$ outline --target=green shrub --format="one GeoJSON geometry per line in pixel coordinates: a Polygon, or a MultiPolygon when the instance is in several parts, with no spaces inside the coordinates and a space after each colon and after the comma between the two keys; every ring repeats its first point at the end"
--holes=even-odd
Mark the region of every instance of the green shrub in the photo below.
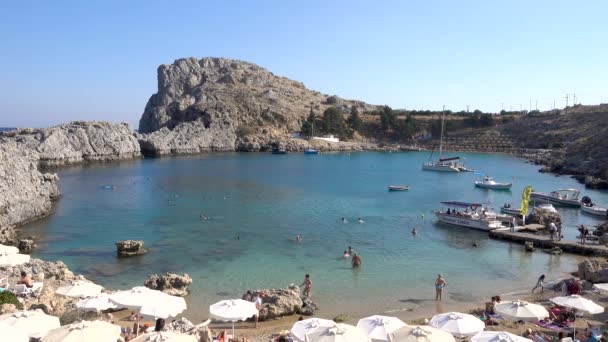
{"type": "Polygon", "coordinates": [[[237,133],[237,137],[243,137],[255,134],[256,132],[255,128],[245,125],[241,125],[237,128],[236,135],[237,133]]]}
{"type": "Polygon", "coordinates": [[[5,304],[13,304],[15,305],[17,309],[21,310],[23,309],[23,305],[19,301],[15,294],[9,291],[2,291],[4,292],[0,292],[0,305],[5,304]]]}

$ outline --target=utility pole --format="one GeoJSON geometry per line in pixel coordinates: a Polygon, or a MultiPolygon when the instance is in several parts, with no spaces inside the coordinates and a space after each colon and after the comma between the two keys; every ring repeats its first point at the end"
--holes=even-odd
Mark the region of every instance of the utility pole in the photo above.
{"type": "Polygon", "coordinates": [[[469,105],[466,106],[467,114],[469,111],[469,105]]]}
{"type": "Polygon", "coordinates": [[[501,102],[501,111],[504,111],[504,102],[501,102]]]}
{"type": "Polygon", "coordinates": [[[566,99],[565,114],[567,114],[568,105],[569,95],[570,94],[566,94],[565,99],[566,99]]]}
{"type": "Polygon", "coordinates": [[[538,100],[534,100],[536,101],[535,104],[535,110],[538,111],[538,100]]]}
{"type": "Polygon", "coordinates": [[[576,104],[576,95],[577,94],[573,93],[573,106],[577,105],[576,104]]]}
{"type": "Polygon", "coordinates": [[[529,112],[533,111],[531,109],[531,98],[529,101],[529,112]]]}
{"type": "Polygon", "coordinates": [[[556,102],[554,97],[553,102],[553,109],[557,108],[556,107],[556,102]]]}

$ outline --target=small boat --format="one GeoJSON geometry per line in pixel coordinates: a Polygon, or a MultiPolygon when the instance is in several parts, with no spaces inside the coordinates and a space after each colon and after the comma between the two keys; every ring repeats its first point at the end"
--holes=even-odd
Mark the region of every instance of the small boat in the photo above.
{"type": "Polygon", "coordinates": [[[577,207],[581,207],[581,204],[579,200],[580,191],[575,189],[561,189],[550,192],[549,194],[545,193],[535,192],[533,191],[529,197],[534,201],[547,202],[553,204],[562,206],[577,207]]]}
{"type": "Polygon", "coordinates": [[[510,190],[512,183],[502,183],[494,181],[492,177],[488,176],[486,176],[480,181],[476,181],[474,182],[475,186],[481,188],[485,189],[500,190],[510,190]]]}
{"type": "Polygon", "coordinates": [[[441,129],[439,151],[439,159],[436,161],[430,161],[433,155],[432,151],[428,161],[422,164],[422,170],[428,171],[451,172],[470,172],[474,170],[468,168],[463,164],[458,162],[459,157],[442,158],[443,148],[444,126],[444,111],[442,111],[441,124],[441,129]]]}
{"type": "Polygon", "coordinates": [[[315,149],[309,148],[305,150],[304,149],[304,154],[319,154],[319,151],[315,149]]]}
{"type": "Polygon", "coordinates": [[[606,208],[597,206],[596,204],[592,202],[591,198],[587,196],[584,196],[581,200],[581,210],[586,213],[598,216],[602,216],[608,218],[608,209],[606,208]]]}
{"type": "Polygon", "coordinates": [[[511,205],[507,203],[506,203],[501,207],[500,211],[505,214],[512,215],[521,215],[521,209],[519,208],[515,208],[511,207],[511,205]]]}
{"type": "Polygon", "coordinates": [[[496,213],[486,210],[482,204],[453,201],[443,201],[442,204],[449,208],[446,210],[435,211],[435,214],[440,222],[443,223],[470,228],[486,231],[504,227],[501,221],[496,213]]]}
{"type": "Polygon", "coordinates": [[[273,148],[272,150],[272,154],[287,154],[287,151],[283,148],[273,148]]]}
{"type": "Polygon", "coordinates": [[[557,211],[553,205],[549,203],[542,203],[536,206],[536,207],[542,210],[546,210],[555,213],[557,213],[557,211]]]}
{"type": "Polygon", "coordinates": [[[388,185],[388,190],[391,191],[405,191],[409,190],[409,188],[408,186],[390,185],[389,187],[388,185]]]}

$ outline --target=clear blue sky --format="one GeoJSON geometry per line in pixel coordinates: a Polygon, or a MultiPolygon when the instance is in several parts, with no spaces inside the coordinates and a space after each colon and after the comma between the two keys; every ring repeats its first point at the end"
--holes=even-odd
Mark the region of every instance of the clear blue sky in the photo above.
{"type": "Polygon", "coordinates": [[[0,126],[45,126],[73,120],[100,120],[125,121],[136,126],[149,96],[156,91],[156,67],[183,57],[217,56],[241,59],[256,63],[278,74],[301,81],[311,89],[377,104],[388,104],[394,108],[439,109],[445,104],[450,109],[478,108],[487,111],[499,111],[503,102],[506,109],[528,106],[530,98],[542,109],[550,108],[555,97],[558,106],[563,106],[565,93],[575,93],[582,103],[608,102],[608,1],[511,0],[507,1],[330,1],[112,1],[24,1],[0,2],[0,126]]]}

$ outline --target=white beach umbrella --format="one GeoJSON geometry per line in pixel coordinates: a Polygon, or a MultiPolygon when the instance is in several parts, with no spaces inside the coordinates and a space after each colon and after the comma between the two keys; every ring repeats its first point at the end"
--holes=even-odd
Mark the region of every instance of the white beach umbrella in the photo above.
{"type": "Polygon", "coordinates": [[[316,329],[306,335],[306,342],[371,342],[370,338],[365,333],[362,329],[348,324],[337,323],[332,327],[325,327],[318,329],[316,329]]]}
{"type": "Polygon", "coordinates": [[[429,324],[431,326],[450,333],[456,337],[469,337],[479,332],[484,330],[485,326],[484,322],[472,315],[455,312],[434,315],[429,324]]]}
{"type": "Polygon", "coordinates": [[[608,283],[597,283],[599,284],[594,284],[594,288],[595,288],[605,293],[608,292],[608,283]]]}
{"type": "MultiPolygon", "coordinates": [[[[12,327],[24,333],[28,336],[34,338],[39,338],[45,335],[48,331],[60,327],[60,322],[58,317],[48,315],[39,309],[34,311],[19,311],[0,316],[0,324],[4,324],[12,327]]],[[[0,330],[0,338],[2,336],[0,330]]]]}
{"type": "Polygon", "coordinates": [[[578,295],[571,295],[569,296],[557,297],[550,299],[553,303],[563,306],[587,312],[591,314],[598,314],[604,312],[604,308],[590,300],[589,300],[578,295]]]}
{"type": "Polygon", "coordinates": [[[89,297],[94,296],[100,294],[103,288],[102,286],[95,284],[91,282],[81,281],[75,281],[70,284],[65,286],[59,287],[55,292],[56,294],[63,295],[69,297],[89,297]]]}
{"type": "Polygon", "coordinates": [[[514,320],[519,321],[519,320],[526,321],[537,321],[549,317],[549,313],[544,307],[540,305],[518,300],[516,301],[512,301],[499,303],[494,306],[496,313],[502,316],[506,319],[514,320]]]}
{"type": "Polygon", "coordinates": [[[118,308],[115,304],[109,301],[110,295],[106,293],[102,293],[95,296],[83,299],[79,301],[76,305],[79,308],[89,311],[97,311],[97,312],[113,308],[118,308]]]}
{"type": "Polygon", "coordinates": [[[292,327],[290,331],[291,334],[297,341],[304,342],[306,338],[306,334],[310,333],[317,329],[325,327],[331,327],[335,326],[335,322],[331,320],[316,318],[310,318],[300,321],[296,321],[292,327]]]}
{"type": "Polygon", "coordinates": [[[388,334],[402,327],[407,326],[404,322],[399,319],[395,317],[382,316],[378,315],[375,315],[358,320],[357,327],[363,330],[372,341],[376,342],[385,341],[389,340],[388,334]]]}
{"type": "Polygon", "coordinates": [[[23,264],[29,261],[30,260],[30,256],[25,254],[10,254],[2,253],[4,254],[0,254],[0,266],[14,266],[23,264]]]}
{"type": "Polygon", "coordinates": [[[145,334],[134,339],[130,342],[199,342],[193,335],[180,334],[169,332],[154,332],[156,333],[145,334]]]}
{"type": "Polygon", "coordinates": [[[209,306],[210,314],[215,318],[223,321],[232,322],[233,337],[234,335],[234,322],[245,320],[258,314],[258,310],[254,303],[240,299],[234,299],[230,300],[223,300],[209,306]]]}
{"type": "Polygon", "coordinates": [[[532,340],[516,335],[507,332],[499,331],[482,331],[475,335],[469,340],[472,342],[533,342],[532,340]]]}
{"type": "Polygon", "coordinates": [[[5,255],[13,254],[17,254],[19,253],[19,249],[16,247],[12,246],[8,246],[0,244],[0,255],[2,255],[7,254],[5,255]]]}
{"type": "Polygon", "coordinates": [[[0,322],[0,334],[2,339],[7,341],[16,342],[29,342],[29,338],[28,335],[18,329],[0,322]]]}
{"type": "Polygon", "coordinates": [[[171,317],[177,316],[187,308],[185,301],[182,297],[171,296],[160,291],[150,289],[146,287],[140,286],[129,290],[116,292],[110,296],[110,302],[114,303],[120,308],[125,308],[139,311],[142,307],[151,308],[155,308],[162,311],[171,317]]]}
{"type": "Polygon", "coordinates": [[[43,342],[102,342],[117,341],[120,337],[120,326],[102,321],[79,321],[71,324],[59,327],[48,332],[41,340],[43,342]]]}
{"type": "Polygon", "coordinates": [[[389,334],[389,341],[394,342],[454,342],[455,340],[454,336],[447,332],[428,326],[405,326],[389,334]]]}

